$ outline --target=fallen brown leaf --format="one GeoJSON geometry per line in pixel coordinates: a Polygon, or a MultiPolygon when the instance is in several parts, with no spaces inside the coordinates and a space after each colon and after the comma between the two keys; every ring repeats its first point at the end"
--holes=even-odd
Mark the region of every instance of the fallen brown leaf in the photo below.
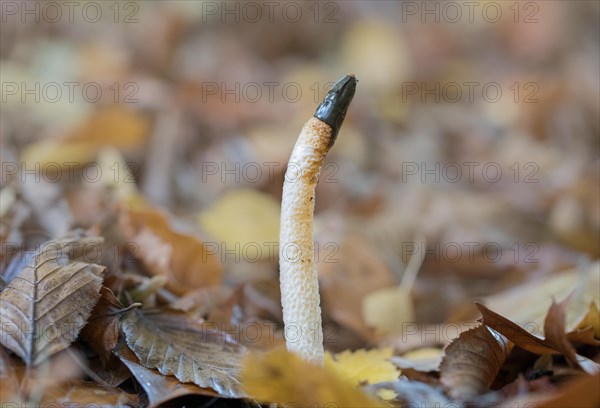
{"type": "Polygon", "coordinates": [[[113,352],[127,367],[147,394],[150,403],[150,407],[157,407],[164,403],[176,398],[188,395],[218,396],[219,394],[208,388],[202,388],[194,384],[188,383],[181,383],[175,377],[162,375],[155,369],[149,369],[140,364],[138,359],[125,343],[121,341],[113,352]]]}
{"type": "Polygon", "coordinates": [[[129,208],[123,207],[119,214],[119,222],[128,240],[135,244],[136,250],[132,255],[140,260],[152,274],[168,276],[167,288],[179,294],[185,293],[191,290],[207,286],[218,285],[221,281],[222,266],[218,257],[214,254],[209,252],[205,244],[194,236],[177,232],[170,224],[165,214],[157,210],[151,209],[136,210],[129,208]]]}
{"type": "Polygon", "coordinates": [[[546,342],[552,345],[554,349],[560,351],[565,357],[571,366],[581,368],[578,362],[576,350],[568,339],[566,333],[565,322],[566,318],[565,315],[564,304],[568,299],[560,303],[553,302],[549,309],[544,322],[544,330],[546,342]]]}
{"type": "MultiPolygon", "coordinates": [[[[600,370],[600,365],[582,356],[577,354],[569,339],[569,335],[565,331],[565,318],[564,307],[562,303],[557,304],[553,302],[548,312],[544,323],[545,339],[541,339],[531,334],[513,322],[488,309],[479,303],[475,303],[483,316],[483,323],[504,335],[516,345],[526,350],[536,354],[562,354],[572,367],[584,369],[588,374],[593,374],[600,370]]],[[[575,333],[570,336],[576,340],[582,339],[589,340],[589,332],[587,333],[575,333]]]]}
{"type": "Polygon", "coordinates": [[[509,348],[505,338],[484,325],[481,325],[463,333],[445,349],[446,353],[440,365],[440,381],[447,389],[449,395],[453,398],[464,400],[469,400],[487,391],[497,375],[507,356],[509,348]]]}
{"type": "Polygon", "coordinates": [[[29,365],[38,365],[51,355],[68,347],[78,336],[98,299],[105,267],[88,262],[91,258],[83,252],[97,246],[102,242],[102,238],[67,238],[56,241],[50,241],[43,245],[23,269],[0,294],[0,314],[3,326],[0,342],[19,356],[29,365]]]}
{"type": "Polygon", "coordinates": [[[234,342],[224,333],[214,330],[207,330],[183,313],[174,311],[162,310],[152,312],[133,310],[123,320],[122,327],[127,343],[144,366],[157,369],[164,375],[172,374],[182,382],[192,382],[202,387],[211,387],[223,397],[234,398],[244,396],[240,383],[241,361],[246,348],[234,342]]]}
{"type": "Polygon", "coordinates": [[[133,307],[140,306],[142,304],[133,304],[126,308],[114,295],[111,290],[103,286],[100,290],[100,298],[92,312],[87,324],[81,331],[81,336],[98,355],[103,363],[107,363],[112,354],[111,350],[115,347],[118,341],[119,333],[119,320],[121,316],[133,307]]]}
{"type": "Polygon", "coordinates": [[[482,320],[484,324],[495,330],[510,340],[516,345],[526,350],[536,354],[559,354],[559,351],[555,349],[552,345],[547,343],[545,340],[535,336],[508,319],[490,310],[481,304],[476,302],[477,307],[483,316],[482,320]]]}

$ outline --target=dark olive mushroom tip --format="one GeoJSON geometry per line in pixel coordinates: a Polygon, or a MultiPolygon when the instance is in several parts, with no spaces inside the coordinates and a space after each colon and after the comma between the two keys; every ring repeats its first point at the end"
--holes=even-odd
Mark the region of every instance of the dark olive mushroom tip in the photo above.
{"type": "Polygon", "coordinates": [[[328,93],[315,112],[314,117],[324,122],[330,126],[332,130],[329,146],[333,145],[336,139],[345,117],[349,106],[354,96],[358,81],[354,74],[349,74],[338,80],[328,93]]]}

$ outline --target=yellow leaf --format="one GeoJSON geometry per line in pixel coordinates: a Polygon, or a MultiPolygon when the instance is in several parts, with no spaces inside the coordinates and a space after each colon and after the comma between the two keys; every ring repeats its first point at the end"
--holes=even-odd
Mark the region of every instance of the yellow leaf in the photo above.
{"type": "Polygon", "coordinates": [[[579,329],[584,329],[591,326],[593,329],[595,338],[600,339],[600,313],[597,306],[595,302],[591,302],[589,305],[587,314],[584,317],[578,324],[576,328],[579,329]]]}
{"type": "Polygon", "coordinates": [[[400,334],[404,329],[405,323],[414,321],[414,314],[412,302],[409,291],[400,286],[381,289],[369,294],[363,301],[363,316],[368,326],[375,328],[378,334],[400,334]]]}
{"type": "Polygon", "coordinates": [[[260,401],[267,402],[275,402],[295,407],[358,407],[362,408],[379,407],[385,407],[384,403],[372,398],[353,386],[330,370],[310,364],[284,349],[277,349],[265,354],[251,353],[245,358],[242,377],[244,386],[247,393],[260,401]]]}
{"type": "Polygon", "coordinates": [[[333,356],[327,352],[325,356],[325,367],[356,386],[365,383],[372,384],[380,382],[397,380],[399,372],[394,364],[387,360],[392,357],[393,353],[392,348],[383,348],[385,349],[359,350],[354,352],[347,350],[333,356]]]}
{"type": "Polygon", "coordinates": [[[139,148],[148,136],[149,124],[146,118],[135,112],[118,106],[99,110],[79,126],[75,128],[61,139],[47,140],[42,140],[26,147],[21,156],[21,161],[31,168],[38,166],[42,168],[50,164],[67,170],[74,167],[80,167],[92,161],[101,148],[111,146],[121,149],[132,149],[139,148]]]}
{"type": "Polygon", "coordinates": [[[248,189],[240,189],[226,194],[218,200],[212,207],[200,214],[199,218],[202,228],[215,238],[221,246],[221,250],[227,253],[235,252],[239,255],[241,260],[252,262],[259,260],[275,260],[277,255],[276,245],[279,240],[279,223],[280,209],[279,205],[270,195],[248,189]]]}

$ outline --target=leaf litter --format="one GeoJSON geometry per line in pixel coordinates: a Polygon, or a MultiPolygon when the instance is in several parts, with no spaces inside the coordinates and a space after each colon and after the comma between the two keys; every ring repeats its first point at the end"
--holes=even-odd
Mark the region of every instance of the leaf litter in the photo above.
{"type": "Polygon", "coordinates": [[[0,216],[1,269],[0,291],[0,398],[3,403],[31,404],[74,403],[108,406],[252,406],[275,403],[297,406],[515,406],[598,406],[600,231],[597,161],[597,79],[595,54],[584,51],[597,27],[593,17],[599,11],[594,3],[538,2],[544,17],[538,24],[502,23],[473,25],[465,37],[460,24],[399,24],[388,20],[402,3],[375,1],[367,19],[362,2],[338,2],[340,24],[272,24],[273,36],[261,24],[205,25],[193,2],[139,3],[144,16],[134,30],[103,21],[93,26],[29,24],[25,37],[12,23],[2,24],[2,81],[61,81],[72,76],[99,84],[106,98],[122,82],[138,85],[137,103],[75,101],[55,104],[24,102],[8,94],[2,109],[0,216]],[[315,231],[327,361],[325,367],[313,367],[285,352],[276,253],[278,210],[287,158],[298,128],[314,110],[315,100],[326,82],[353,68],[364,85],[319,182],[315,231]],[[522,85],[537,78],[539,103],[515,104],[505,98],[494,104],[431,103],[404,92],[403,85],[470,81],[478,74],[478,80],[522,85]],[[222,82],[224,77],[238,83],[273,81],[303,84],[304,97],[294,104],[277,95],[270,103],[234,103],[223,95],[208,95],[202,85],[222,82]],[[410,174],[406,166],[474,162],[500,165],[503,178],[492,184],[481,171],[456,183],[410,174]],[[478,243],[471,256],[455,260],[443,251],[458,243],[478,243]],[[466,38],[485,38],[487,53],[468,52],[475,43],[466,38]],[[503,249],[497,260],[482,249],[487,245],[503,249]],[[411,259],[422,261],[416,274],[411,259]],[[25,167],[15,172],[9,165],[20,163],[25,167]]]}

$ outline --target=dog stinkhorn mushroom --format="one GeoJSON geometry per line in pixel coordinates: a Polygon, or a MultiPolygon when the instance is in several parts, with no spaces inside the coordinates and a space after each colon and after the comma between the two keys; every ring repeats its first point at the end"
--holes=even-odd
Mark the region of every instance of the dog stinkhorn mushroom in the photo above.
{"type": "Polygon", "coordinates": [[[323,338],[317,270],[314,261],[313,228],[313,218],[315,199],[315,191],[321,166],[327,153],[333,145],[355,92],[357,80],[353,75],[347,75],[334,85],[311,118],[304,124],[290,157],[284,183],[281,209],[279,254],[281,298],[283,310],[284,330],[287,349],[297,354],[309,362],[322,366],[324,359],[323,338]]]}

